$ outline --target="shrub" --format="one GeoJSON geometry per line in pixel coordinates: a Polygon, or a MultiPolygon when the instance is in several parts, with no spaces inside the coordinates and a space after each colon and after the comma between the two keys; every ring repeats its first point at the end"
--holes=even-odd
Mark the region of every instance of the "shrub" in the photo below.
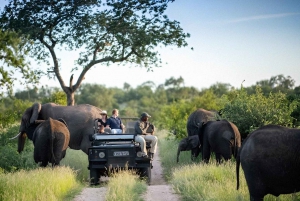
{"type": "Polygon", "coordinates": [[[280,92],[274,93],[270,93],[267,97],[263,95],[260,87],[256,87],[256,94],[248,95],[247,93],[243,88],[237,91],[233,91],[228,95],[223,96],[222,100],[224,104],[224,108],[222,110],[222,117],[236,124],[243,138],[256,129],[264,125],[273,124],[291,127],[293,122],[293,117],[292,119],[291,114],[296,107],[296,102],[289,103],[286,97],[286,95],[280,92]]]}

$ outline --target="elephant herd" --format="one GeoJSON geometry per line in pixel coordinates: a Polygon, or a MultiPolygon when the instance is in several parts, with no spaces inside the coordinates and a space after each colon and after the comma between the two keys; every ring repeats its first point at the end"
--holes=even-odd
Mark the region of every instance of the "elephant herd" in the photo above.
{"type": "Polygon", "coordinates": [[[232,154],[236,159],[236,167],[237,189],[239,189],[239,172],[240,164],[243,169],[245,176],[250,196],[251,201],[263,200],[265,195],[270,194],[277,196],[281,194],[288,194],[300,191],[300,130],[276,125],[269,125],[263,126],[248,135],[248,137],[241,144],[241,136],[237,127],[231,122],[221,119],[217,112],[202,109],[198,109],[189,116],[187,123],[187,127],[188,137],[183,139],[179,142],[177,156],[177,163],[179,160],[179,155],[181,151],[191,151],[191,157],[193,161],[201,152],[203,162],[209,162],[211,152],[215,153],[217,163],[220,163],[223,157],[225,161],[231,159],[232,154]]]}
{"type": "MultiPolygon", "coordinates": [[[[247,138],[241,144],[241,135],[236,125],[229,121],[222,119],[216,111],[210,111],[203,109],[198,109],[189,116],[187,123],[187,129],[188,137],[181,140],[178,146],[177,161],[178,162],[181,151],[191,151],[191,157],[193,161],[201,152],[203,162],[208,163],[212,152],[215,153],[217,163],[221,163],[222,158],[227,162],[233,155],[236,159],[237,190],[239,187],[239,172],[240,164],[244,172],[250,195],[250,200],[263,200],[265,195],[270,194],[277,196],[281,194],[287,194],[300,191],[300,130],[288,128],[276,125],[270,125],[264,126],[249,134],[247,138]]],[[[25,111],[22,117],[19,133],[16,137],[18,138],[18,150],[19,154],[23,150],[26,136],[34,142],[34,159],[36,163],[41,163],[41,166],[47,166],[49,162],[54,166],[59,164],[60,160],[65,156],[67,147],[78,150],[80,149],[87,154],[90,145],[89,134],[94,133],[93,126],[94,120],[100,117],[101,109],[87,104],[72,106],[62,106],[51,103],[42,104],[36,103],[25,111]]]]}

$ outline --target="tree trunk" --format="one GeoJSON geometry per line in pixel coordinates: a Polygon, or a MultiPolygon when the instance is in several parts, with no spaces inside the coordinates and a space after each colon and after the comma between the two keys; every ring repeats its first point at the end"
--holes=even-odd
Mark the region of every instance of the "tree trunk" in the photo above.
{"type": "Polygon", "coordinates": [[[70,106],[74,106],[75,104],[74,91],[68,90],[68,92],[66,92],[67,98],[67,105],[70,106]]]}

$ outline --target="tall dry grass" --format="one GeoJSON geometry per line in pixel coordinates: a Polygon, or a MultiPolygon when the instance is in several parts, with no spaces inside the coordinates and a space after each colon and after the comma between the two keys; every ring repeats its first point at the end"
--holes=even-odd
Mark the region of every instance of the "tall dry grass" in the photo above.
{"type": "Polygon", "coordinates": [[[18,172],[12,173],[0,173],[0,201],[27,201],[31,200],[40,201],[50,201],[67,200],[71,200],[73,192],[78,192],[80,188],[80,184],[76,181],[76,172],[69,167],[61,166],[63,167],[49,168],[40,168],[33,170],[28,171],[22,170],[18,172]]]}
{"type": "Polygon", "coordinates": [[[121,171],[116,174],[112,175],[108,183],[108,191],[106,195],[106,200],[109,201],[143,201],[142,196],[141,198],[142,193],[146,192],[147,188],[146,182],[142,180],[140,180],[138,175],[133,171],[128,170],[126,171],[121,171]]]}
{"type": "Polygon", "coordinates": [[[72,168],[75,172],[76,170],[77,180],[84,184],[87,184],[89,181],[88,159],[88,156],[83,151],[79,150],[74,150],[69,148],[66,153],[66,157],[62,160],[60,164],[66,166],[70,166],[68,167],[72,168]]]}

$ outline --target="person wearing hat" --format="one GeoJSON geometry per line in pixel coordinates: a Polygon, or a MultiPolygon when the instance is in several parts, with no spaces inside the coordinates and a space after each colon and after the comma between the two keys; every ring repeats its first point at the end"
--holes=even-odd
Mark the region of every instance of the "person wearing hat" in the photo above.
{"type": "Polygon", "coordinates": [[[104,130],[105,126],[106,128],[107,122],[107,112],[106,110],[102,110],[100,114],[101,116],[100,120],[99,118],[98,121],[98,127],[99,131],[97,132],[101,133],[105,133],[104,130]]]}
{"type": "Polygon", "coordinates": [[[153,135],[155,130],[155,129],[154,125],[149,122],[148,120],[151,116],[148,113],[144,112],[141,115],[140,120],[136,122],[135,127],[135,134],[137,134],[136,138],[135,136],[135,141],[139,143],[140,143],[143,154],[143,157],[148,157],[146,147],[146,141],[149,142],[147,141],[151,142],[150,156],[149,156],[152,160],[156,151],[158,138],[157,137],[153,135]]]}

